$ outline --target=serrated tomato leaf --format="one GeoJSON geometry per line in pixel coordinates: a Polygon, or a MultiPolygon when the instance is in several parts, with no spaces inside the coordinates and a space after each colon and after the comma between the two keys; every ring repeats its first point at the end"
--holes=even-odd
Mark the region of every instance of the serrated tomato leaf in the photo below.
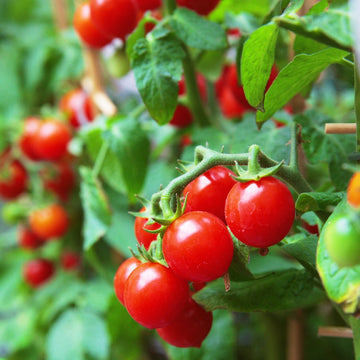
{"type": "Polygon", "coordinates": [[[83,228],[84,242],[83,246],[85,250],[90,249],[92,245],[98,241],[106,232],[111,223],[111,213],[107,198],[102,188],[101,184],[88,167],[81,167],[80,170],[81,179],[80,190],[84,214],[84,221],[83,228]]]}
{"type": "Polygon", "coordinates": [[[330,193],[320,192],[311,192],[309,193],[304,193],[300,194],[296,201],[296,209],[303,212],[312,211],[331,211],[333,207],[337,205],[341,201],[344,196],[343,192],[330,193]]]}

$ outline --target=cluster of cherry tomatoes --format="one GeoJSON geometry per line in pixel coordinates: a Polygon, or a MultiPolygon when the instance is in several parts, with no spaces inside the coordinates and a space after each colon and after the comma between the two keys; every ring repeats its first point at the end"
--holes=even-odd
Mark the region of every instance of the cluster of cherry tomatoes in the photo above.
{"type": "MultiPolygon", "coordinates": [[[[51,118],[29,117],[25,119],[19,132],[14,141],[7,146],[0,156],[0,198],[14,206],[5,207],[4,214],[5,220],[17,222],[18,229],[17,234],[19,246],[23,249],[34,252],[35,258],[24,265],[23,273],[25,281],[32,287],[37,287],[42,285],[52,278],[55,272],[55,263],[49,259],[43,258],[37,250],[45,246],[48,242],[61,239],[67,232],[69,227],[69,215],[66,207],[71,193],[76,185],[76,175],[73,169],[74,158],[68,151],[68,146],[73,136],[74,130],[83,124],[92,121],[94,117],[91,110],[88,98],[82,90],[73,90],[66,94],[59,103],[59,108],[63,113],[66,120],[51,118]],[[16,207],[20,211],[13,211],[16,207]]],[[[61,265],[64,270],[76,269],[80,263],[80,257],[78,253],[72,250],[64,250],[61,255],[61,265]]]]}
{"type": "Polygon", "coordinates": [[[133,257],[121,264],[115,276],[114,286],[117,297],[134,319],[145,327],[157,329],[157,333],[167,342],[177,347],[199,347],[211,329],[212,315],[191,299],[191,295],[203,287],[209,282],[219,278],[227,273],[232,262],[234,251],[234,240],[253,247],[266,248],[280,242],[287,234],[291,228],[295,217],[295,204],[291,193],[284,183],[272,176],[264,177],[256,181],[239,182],[235,179],[236,175],[229,169],[223,166],[215,166],[196,178],[185,187],[183,193],[186,203],[184,213],[170,224],[161,235],[153,232],[160,229],[161,225],[139,216],[135,221],[135,235],[140,245],[149,250],[155,241],[162,241],[162,252],[166,265],[155,262],[143,262],[133,257]],[[233,239],[231,233],[239,240],[233,239]]]}
{"type": "Polygon", "coordinates": [[[351,267],[360,265],[360,181],[360,172],[355,172],[348,185],[347,192],[347,202],[350,206],[346,207],[329,218],[324,229],[324,234],[326,246],[330,256],[332,259],[340,268],[345,267],[351,267]]]}
{"type": "MultiPolygon", "coordinates": [[[[162,0],[90,0],[82,3],[78,6],[75,12],[73,21],[74,27],[82,41],[88,46],[95,48],[101,48],[111,43],[115,39],[125,40],[128,35],[134,30],[146,11],[158,11],[162,5],[162,0]]],[[[177,0],[178,6],[186,7],[197,12],[199,15],[206,15],[212,11],[218,4],[220,0],[203,1],[177,0]]],[[[161,18],[160,13],[156,13],[155,18],[161,18]]],[[[151,30],[153,26],[149,24],[147,31],[151,30]]]]}

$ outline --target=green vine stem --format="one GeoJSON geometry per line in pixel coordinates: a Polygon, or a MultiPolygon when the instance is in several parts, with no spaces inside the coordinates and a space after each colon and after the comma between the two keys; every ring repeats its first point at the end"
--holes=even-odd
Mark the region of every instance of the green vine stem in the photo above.
{"type": "Polygon", "coordinates": [[[355,113],[356,119],[356,152],[360,153],[360,89],[359,78],[359,74],[357,66],[354,66],[354,89],[355,93],[354,98],[355,113]]]}
{"type": "Polygon", "coordinates": [[[163,0],[163,4],[166,16],[167,15],[171,15],[174,11],[176,8],[176,1],[174,0],[163,0]]]}
{"type": "Polygon", "coordinates": [[[98,175],[99,175],[104,162],[108,151],[109,150],[109,146],[108,142],[104,141],[102,144],[98,153],[97,156],[95,163],[93,167],[92,173],[94,177],[98,177],[98,175]]]}

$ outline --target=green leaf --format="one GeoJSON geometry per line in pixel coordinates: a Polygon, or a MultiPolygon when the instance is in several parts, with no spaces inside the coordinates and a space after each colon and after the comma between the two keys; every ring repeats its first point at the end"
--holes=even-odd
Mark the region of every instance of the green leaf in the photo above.
{"type": "Polygon", "coordinates": [[[288,103],[294,96],[316,80],[317,76],[326,68],[331,64],[339,62],[347,55],[347,52],[337,49],[329,48],[310,55],[304,54],[298,55],[286,66],[282,69],[266,93],[264,103],[265,113],[258,111],[256,115],[256,121],[260,125],[271,117],[278,110],[288,103]]]}
{"type": "Polygon", "coordinates": [[[215,82],[221,74],[223,69],[223,65],[226,53],[226,50],[216,50],[214,51],[207,51],[202,53],[200,57],[197,61],[196,66],[197,70],[200,72],[210,80],[215,82]]]}
{"type": "Polygon", "coordinates": [[[111,214],[107,199],[99,181],[93,176],[91,169],[84,167],[80,168],[81,181],[80,190],[84,215],[84,223],[83,228],[84,242],[83,246],[86,251],[105,234],[111,222],[111,214]]]}
{"type": "Polygon", "coordinates": [[[182,41],[188,46],[204,50],[220,50],[227,47],[227,39],[226,34],[222,27],[217,23],[210,21],[190,10],[186,8],[177,8],[170,20],[170,24],[173,30],[182,41]]]}
{"type": "Polygon", "coordinates": [[[234,244],[234,255],[229,270],[228,270],[231,282],[233,280],[237,281],[253,279],[254,277],[248,268],[248,265],[250,257],[250,252],[249,247],[243,244],[239,241],[232,235],[234,244]]]}
{"type": "Polygon", "coordinates": [[[320,12],[319,13],[315,10],[308,15],[300,17],[293,13],[288,16],[282,16],[274,18],[273,19],[278,25],[299,34],[313,39],[328,45],[334,47],[348,51],[351,51],[352,43],[352,32],[350,24],[350,16],[349,12],[342,8],[331,8],[326,11],[320,12]]]}
{"type": "Polygon", "coordinates": [[[139,124],[139,122],[132,118],[129,118],[113,123],[109,130],[104,132],[103,136],[104,140],[108,142],[110,148],[115,155],[120,166],[123,179],[125,183],[128,193],[132,195],[140,193],[146,176],[150,152],[150,142],[146,133],[139,124]]]}
{"type": "Polygon", "coordinates": [[[93,313],[76,309],[69,309],[60,316],[50,329],[47,338],[46,345],[47,359],[52,360],[61,360],[65,359],[84,360],[91,356],[92,359],[106,359],[109,352],[109,339],[106,327],[102,318],[93,313]]]}
{"type": "Polygon", "coordinates": [[[229,312],[221,310],[217,310],[213,312],[213,324],[210,332],[202,344],[201,348],[178,348],[164,343],[165,348],[171,360],[235,360],[236,358],[235,350],[236,342],[236,331],[232,315],[229,312]]]}
{"type": "Polygon", "coordinates": [[[241,64],[241,81],[243,85],[246,98],[253,107],[263,110],[263,103],[265,90],[270,74],[272,67],[274,63],[276,42],[278,36],[279,30],[276,24],[270,23],[259,28],[251,34],[249,38],[245,43],[242,53],[241,64]]]}
{"type": "Polygon", "coordinates": [[[176,37],[162,29],[156,29],[148,34],[145,39],[139,39],[134,46],[132,57],[132,67],[134,71],[137,86],[141,96],[151,116],[160,124],[165,124],[171,120],[177,104],[178,92],[178,81],[180,80],[182,72],[182,60],[184,53],[179,42],[176,37]]]}
{"type": "Polygon", "coordinates": [[[285,272],[275,273],[252,281],[236,282],[231,282],[231,291],[225,292],[222,280],[217,280],[209,284],[199,292],[194,295],[195,300],[205,307],[208,311],[220,308],[226,309],[232,311],[246,312],[261,311],[280,311],[291,310],[308,306],[313,305],[324,299],[324,294],[316,285],[313,275],[303,270],[289,270],[285,272]]]}
{"type": "Polygon", "coordinates": [[[299,35],[297,35],[294,42],[294,51],[296,55],[304,53],[308,54],[312,54],[325,49],[328,46],[309,38],[299,35]]]}
{"type": "Polygon", "coordinates": [[[340,192],[335,193],[315,192],[311,192],[309,193],[303,193],[298,196],[296,203],[296,209],[303,212],[312,211],[331,211],[333,207],[337,205],[344,197],[344,193],[340,192]]]}
{"type": "Polygon", "coordinates": [[[227,12],[225,15],[225,24],[228,29],[231,29],[236,28],[240,29],[242,36],[247,36],[254,32],[256,29],[260,27],[261,23],[257,17],[250,13],[242,12],[236,15],[232,13],[227,12]]]}
{"type": "Polygon", "coordinates": [[[316,263],[317,265],[317,269],[329,298],[336,303],[341,305],[345,313],[353,314],[360,309],[359,293],[360,289],[360,265],[352,267],[339,268],[337,264],[332,260],[328,253],[325,242],[325,230],[332,218],[342,212],[346,212],[349,206],[345,197],[344,199],[336,208],[325,224],[321,232],[319,240],[316,263]]]}

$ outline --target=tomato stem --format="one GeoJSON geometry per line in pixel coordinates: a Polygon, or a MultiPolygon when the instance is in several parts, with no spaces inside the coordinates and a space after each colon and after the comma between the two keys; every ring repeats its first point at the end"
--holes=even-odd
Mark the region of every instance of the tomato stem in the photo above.
{"type": "Polygon", "coordinates": [[[109,149],[109,143],[104,141],[101,146],[99,151],[92,171],[94,177],[98,177],[106,157],[107,153],[109,149]]]}
{"type": "Polygon", "coordinates": [[[165,12],[166,15],[170,15],[175,11],[176,7],[176,1],[174,0],[163,0],[163,4],[165,12]]]}

